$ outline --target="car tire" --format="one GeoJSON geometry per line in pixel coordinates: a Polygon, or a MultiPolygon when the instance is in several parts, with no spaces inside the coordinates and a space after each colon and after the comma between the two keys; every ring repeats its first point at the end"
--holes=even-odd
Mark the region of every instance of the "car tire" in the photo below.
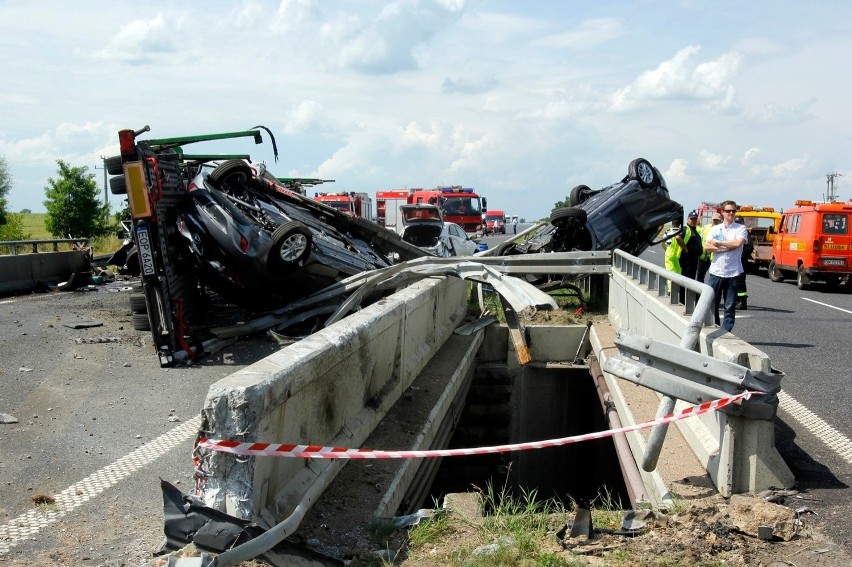
{"type": "Polygon", "coordinates": [[[132,326],[135,330],[142,331],[151,331],[151,326],[150,321],[147,313],[133,313],[131,317],[132,326]]]}
{"type": "Polygon", "coordinates": [[[124,175],[121,175],[112,177],[109,181],[111,193],[115,195],[123,195],[127,193],[126,183],[124,175]]]}
{"type": "Polygon", "coordinates": [[[129,295],[129,302],[132,313],[137,314],[143,313],[147,314],[147,304],[146,297],[144,293],[134,293],[129,295]]]}
{"type": "Polygon", "coordinates": [[[636,181],[644,188],[650,188],[659,184],[658,174],[649,161],[643,158],[637,158],[630,163],[628,169],[628,178],[636,181]]]}
{"type": "Polygon", "coordinates": [[[590,197],[593,192],[591,188],[586,185],[578,185],[571,190],[569,194],[569,205],[573,207],[585,201],[590,197]]]}
{"type": "Polygon", "coordinates": [[[119,154],[119,156],[112,156],[104,159],[104,166],[106,170],[109,175],[116,175],[123,174],[123,165],[122,158],[119,154]]]}
{"type": "Polygon", "coordinates": [[[780,269],[777,266],[775,259],[771,259],[767,269],[767,274],[769,279],[774,282],[780,282],[784,280],[784,276],[780,269]]]}
{"type": "Polygon", "coordinates": [[[798,289],[803,290],[807,289],[810,283],[810,280],[804,269],[800,264],[797,271],[797,285],[798,289]]]}
{"type": "Polygon", "coordinates": [[[297,221],[289,221],[279,226],[272,235],[273,244],[270,250],[267,262],[270,271],[275,274],[289,273],[302,266],[310,255],[312,242],[312,236],[310,230],[303,224],[297,221]]]}
{"type": "Polygon", "coordinates": [[[231,159],[222,163],[209,174],[208,181],[216,188],[223,191],[227,190],[225,180],[234,175],[239,175],[244,176],[246,181],[252,179],[252,169],[247,163],[239,159],[231,159]]]}
{"type": "Polygon", "coordinates": [[[550,216],[550,223],[558,227],[571,220],[575,220],[578,224],[585,224],[587,218],[587,214],[585,210],[575,207],[562,207],[553,210],[550,216]]]}

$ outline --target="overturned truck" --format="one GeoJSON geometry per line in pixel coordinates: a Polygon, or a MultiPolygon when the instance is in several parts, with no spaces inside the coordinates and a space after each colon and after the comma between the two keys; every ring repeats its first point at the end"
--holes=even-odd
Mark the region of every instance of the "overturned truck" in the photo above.
{"type": "Polygon", "coordinates": [[[250,138],[262,144],[262,129],[270,136],[277,161],[277,149],[271,133],[261,126],[244,131],[160,139],[140,139],[149,127],[136,131],[127,129],[119,132],[121,154],[105,160],[113,194],[127,195],[132,225],[128,244],[135,252],[126,254],[135,269],[137,262],[142,284],[141,293],[130,296],[134,327],[151,331],[161,366],[201,355],[209,338],[217,303],[229,304],[256,313],[281,307],[353,274],[388,266],[394,261],[418,258],[426,253],[402,241],[399,236],[367,220],[352,217],[307,197],[304,189],[330,180],[276,177],[264,163],[253,163],[248,154],[188,154],[183,147],[193,143],[250,138]]]}

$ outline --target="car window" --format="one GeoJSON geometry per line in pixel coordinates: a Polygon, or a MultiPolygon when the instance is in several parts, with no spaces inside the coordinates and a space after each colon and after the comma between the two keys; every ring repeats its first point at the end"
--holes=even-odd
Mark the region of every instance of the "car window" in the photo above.
{"type": "Polygon", "coordinates": [[[848,228],[847,215],[842,213],[836,214],[831,214],[827,213],[823,215],[823,233],[829,235],[848,235],[848,228]]]}

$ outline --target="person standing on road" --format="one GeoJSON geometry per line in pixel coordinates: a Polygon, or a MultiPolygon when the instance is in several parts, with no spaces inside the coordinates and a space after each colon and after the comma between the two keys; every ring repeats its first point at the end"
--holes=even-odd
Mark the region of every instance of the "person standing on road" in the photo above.
{"type": "Polygon", "coordinates": [[[685,247],[681,252],[680,264],[682,274],[691,279],[696,279],[699,259],[703,251],[702,239],[697,229],[698,214],[696,210],[692,210],[688,215],[683,237],[685,247]]]}
{"type": "MultiPolygon", "coordinates": [[[[705,248],[702,248],[702,253],[699,258],[698,263],[698,268],[695,280],[703,283],[710,265],[712,257],[712,253],[705,248]]],[[[722,215],[717,212],[712,215],[712,224],[706,224],[698,228],[702,243],[706,242],[706,238],[712,226],[719,225],[722,221],[722,215]]]]}
{"type": "Polygon", "coordinates": [[[513,231],[514,234],[517,234],[517,225],[518,221],[517,217],[513,217],[512,219],[513,231]]]}
{"type": "Polygon", "coordinates": [[[718,326],[720,322],[719,308],[724,298],[724,318],[721,325],[726,331],[731,332],[734,327],[739,276],[743,271],[741,249],[749,237],[745,226],[735,222],[736,204],[733,200],[726,200],[721,204],[723,223],[711,227],[706,237],[704,249],[714,253],[708,272],[709,274],[708,285],[714,289],[714,320],[718,326]]]}

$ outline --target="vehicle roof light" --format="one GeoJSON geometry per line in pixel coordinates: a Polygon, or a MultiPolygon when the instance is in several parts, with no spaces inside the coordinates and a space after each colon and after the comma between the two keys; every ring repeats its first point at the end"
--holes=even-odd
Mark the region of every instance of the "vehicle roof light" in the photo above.
{"type": "Polygon", "coordinates": [[[809,200],[799,200],[795,201],[795,206],[809,206],[814,204],[813,201],[809,200]]]}

